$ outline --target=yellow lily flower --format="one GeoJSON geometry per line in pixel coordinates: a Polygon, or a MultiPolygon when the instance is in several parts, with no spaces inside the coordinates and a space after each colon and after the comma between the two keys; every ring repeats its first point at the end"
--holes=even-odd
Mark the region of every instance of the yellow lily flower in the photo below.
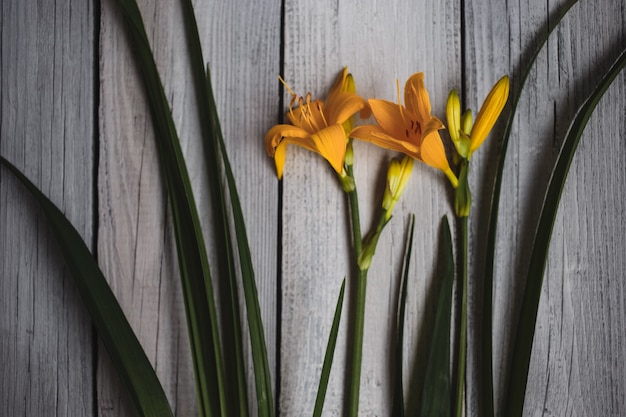
{"type": "MultiPolygon", "coordinates": [[[[399,97],[397,104],[384,100],[374,99],[368,100],[373,115],[379,125],[367,125],[359,126],[353,129],[349,136],[362,140],[373,143],[381,147],[403,153],[442,171],[446,174],[454,187],[458,182],[449,165],[441,138],[437,130],[445,128],[438,118],[431,115],[431,107],[429,97],[424,85],[424,73],[416,73],[407,80],[404,91],[404,99],[406,107],[401,105],[399,97]]],[[[398,96],[400,95],[398,86],[398,96]]]]}
{"type": "Polygon", "coordinates": [[[509,92],[509,80],[508,76],[503,76],[492,88],[484,102],[476,118],[470,133],[470,143],[469,152],[467,158],[470,159],[472,153],[482,144],[493,127],[496,121],[500,115],[507,101],[509,92]]]}
{"type": "Polygon", "coordinates": [[[276,125],[269,130],[265,137],[266,151],[275,161],[278,179],[282,178],[287,145],[294,144],[317,153],[326,159],[337,173],[341,175],[343,171],[347,140],[347,135],[343,125],[350,120],[355,113],[362,111],[362,116],[367,117],[367,101],[354,93],[353,82],[345,67],[331,89],[326,101],[318,100],[312,100],[310,92],[304,97],[298,97],[281,78],[283,84],[291,94],[292,98],[287,116],[290,124],[282,124],[276,125]]]}

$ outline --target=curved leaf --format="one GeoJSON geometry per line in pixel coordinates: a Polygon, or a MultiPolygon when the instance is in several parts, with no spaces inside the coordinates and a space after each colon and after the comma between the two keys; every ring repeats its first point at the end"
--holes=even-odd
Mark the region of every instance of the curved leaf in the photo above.
{"type": "Polygon", "coordinates": [[[537,40],[537,45],[526,65],[521,75],[520,82],[513,97],[510,111],[508,115],[505,129],[501,142],[497,164],[496,175],[491,196],[491,202],[488,221],[485,269],[483,288],[483,296],[482,331],[483,335],[482,346],[482,383],[483,413],[484,417],[490,417],[494,416],[493,389],[492,351],[492,313],[493,279],[498,214],[501,188],[508,144],[513,125],[513,121],[521,95],[524,89],[526,81],[540,52],[551,34],[572,7],[576,4],[578,0],[570,0],[555,18],[549,21],[547,30],[541,33],[537,40]]]}
{"type": "MultiPolygon", "coordinates": [[[[245,301],[251,345],[252,359],[254,370],[258,412],[260,417],[269,417],[274,416],[271,377],[269,366],[262,319],[252,261],[243,214],[231,166],[228,158],[220,125],[208,68],[203,79],[199,76],[205,69],[197,25],[193,10],[193,6],[190,0],[183,1],[193,70],[199,95],[200,110],[206,112],[200,116],[204,118],[205,148],[207,152],[207,164],[212,167],[213,179],[221,178],[220,171],[217,167],[221,166],[219,156],[223,165],[226,183],[228,188],[229,202],[221,189],[218,193],[222,215],[225,223],[227,216],[225,207],[230,205],[232,218],[235,230],[235,237],[234,242],[227,229],[225,234],[230,242],[237,248],[242,276],[242,283],[245,301]]],[[[235,277],[230,275],[230,285],[234,292],[236,286],[235,277]]],[[[216,183],[221,184],[222,180],[216,183]]]]}
{"type": "Polygon", "coordinates": [[[173,415],[162,387],[150,363],[93,256],[77,231],[58,208],[31,182],[14,166],[1,156],[0,164],[4,164],[24,185],[32,194],[41,206],[59,246],[76,285],[91,316],[100,337],[111,358],[112,362],[126,389],[139,416],[162,417],[172,417],[173,415]]]}
{"type": "Polygon", "coordinates": [[[405,417],[404,398],[403,373],[403,361],[404,330],[406,306],[407,292],[408,273],[410,265],[414,234],[415,216],[413,213],[411,217],[409,237],[407,244],[406,255],[404,267],[404,271],[401,283],[398,304],[398,311],[396,321],[395,363],[394,376],[394,382],[392,406],[392,415],[396,417],[405,417]]]}
{"type": "Polygon", "coordinates": [[[135,0],[118,0],[127,21],[138,65],[143,78],[155,129],[155,137],[161,168],[172,207],[178,259],[197,388],[200,413],[205,416],[229,415],[224,385],[224,372],[213,290],[204,241],[189,177],[170,109],[151,50],[138,6],[135,0]]]}
{"type": "Polygon", "coordinates": [[[447,217],[444,216],[440,234],[439,262],[443,263],[442,272],[442,284],[438,298],[436,315],[428,363],[425,376],[420,416],[425,417],[449,417],[451,413],[452,396],[450,386],[450,349],[451,343],[450,338],[452,299],[452,289],[454,278],[454,261],[451,235],[447,217]]]}
{"type": "Polygon", "coordinates": [[[596,106],[612,82],[626,64],[626,50],[624,50],[618,59],[604,76],[596,88],[580,108],[570,126],[551,177],[541,212],[533,243],[520,317],[514,348],[509,388],[505,407],[506,411],[504,415],[514,417],[522,415],[536,320],[544,272],[548,254],[550,240],[556,216],[561,195],[564,187],[572,160],[585,127],[596,106]]]}
{"type": "Polygon", "coordinates": [[[313,417],[321,417],[331,369],[335,350],[341,316],[342,309],[345,290],[345,278],[343,279],[340,290],[328,341],[320,378],[316,400],[313,413],[313,417]]]}

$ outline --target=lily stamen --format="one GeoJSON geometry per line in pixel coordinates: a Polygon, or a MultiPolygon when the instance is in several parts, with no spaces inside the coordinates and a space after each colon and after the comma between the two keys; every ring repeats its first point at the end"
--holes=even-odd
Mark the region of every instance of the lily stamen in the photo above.
{"type": "MultiPolygon", "coordinates": [[[[396,79],[397,95],[397,102],[401,118],[405,123],[406,125],[406,122],[403,110],[403,106],[401,103],[401,91],[399,81],[400,80],[396,79]]],[[[408,137],[408,131],[407,133],[407,139],[408,137]]]]}
{"type": "Polygon", "coordinates": [[[324,124],[326,128],[327,127],[329,126],[329,125],[324,114],[322,110],[322,105],[319,101],[317,104],[317,108],[324,124]]]}

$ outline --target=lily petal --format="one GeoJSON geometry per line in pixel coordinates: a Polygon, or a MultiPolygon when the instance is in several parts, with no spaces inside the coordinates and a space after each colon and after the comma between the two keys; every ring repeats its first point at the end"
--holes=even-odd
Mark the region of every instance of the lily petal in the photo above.
{"type": "Polygon", "coordinates": [[[445,172],[450,170],[449,162],[448,162],[443,144],[439,132],[435,131],[425,137],[422,143],[421,150],[421,157],[424,162],[432,167],[439,169],[445,172]]]}
{"type": "Polygon", "coordinates": [[[408,110],[403,108],[399,105],[385,100],[375,99],[368,99],[374,117],[382,130],[395,139],[409,142],[414,146],[419,146],[419,142],[421,137],[421,127],[417,121],[415,116],[408,110]]]}
{"type": "Polygon", "coordinates": [[[313,142],[312,142],[310,133],[296,126],[281,124],[272,127],[268,132],[265,137],[266,151],[270,157],[274,157],[278,147],[283,141],[287,140],[292,143],[296,144],[312,151],[317,151],[313,142]]]}
{"type": "Polygon", "coordinates": [[[366,100],[355,94],[347,92],[339,92],[328,98],[324,111],[328,125],[339,123],[343,123],[351,118],[355,113],[363,111],[368,105],[366,100]]]}
{"type": "Polygon", "coordinates": [[[282,180],[284,166],[286,157],[287,142],[283,142],[277,146],[274,153],[274,158],[278,180],[282,180]]]}
{"type": "Polygon", "coordinates": [[[323,129],[312,135],[311,138],[314,143],[317,152],[324,157],[339,174],[343,171],[343,167],[347,144],[347,139],[345,131],[341,124],[335,124],[323,129]]]}
{"type": "Polygon", "coordinates": [[[348,75],[348,69],[346,65],[342,70],[341,72],[338,76],[335,82],[331,88],[328,95],[328,98],[332,97],[335,94],[342,91],[348,91],[345,89],[346,79],[348,75]]]}
{"type": "Polygon", "coordinates": [[[407,81],[405,85],[404,96],[405,94],[405,106],[418,118],[417,120],[422,124],[427,123],[430,117],[431,110],[431,106],[427,90],[424,85],[424,73],[420,72],[412,75],[407,81]]]}
{"type": "Polygon", "coordinates": [[[360,140],[372,143],[380,147],[391,150],[401,152],[419,159],[419,147],[409,142],[399,140],[389,134],[378,126],[374,125],[362,125],[356,127],[351,131],[350,136],[360,140]]]}
{"type": "Polygon", "coordinates": [[[431,133],[445,128],[445,127],[441,121],[441,120],[434,116],[432,116],[422,127],[422,135],[425,137],[431,134],[431,133]]]}

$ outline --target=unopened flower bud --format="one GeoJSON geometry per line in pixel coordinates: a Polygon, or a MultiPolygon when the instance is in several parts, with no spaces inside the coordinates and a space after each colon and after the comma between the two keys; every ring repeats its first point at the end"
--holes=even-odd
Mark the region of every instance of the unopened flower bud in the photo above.
{"type": "Polygon", "coordinates": [[[407,184],[411,174],[414,162],[413,158],[406,156],[400,161],[394,158],[390,163],[387,175],[387,182],[383,200],[382,206],[385,211],[385,219],[388,220],[391,216],[393,208],[402,194],[407,184]]]}

